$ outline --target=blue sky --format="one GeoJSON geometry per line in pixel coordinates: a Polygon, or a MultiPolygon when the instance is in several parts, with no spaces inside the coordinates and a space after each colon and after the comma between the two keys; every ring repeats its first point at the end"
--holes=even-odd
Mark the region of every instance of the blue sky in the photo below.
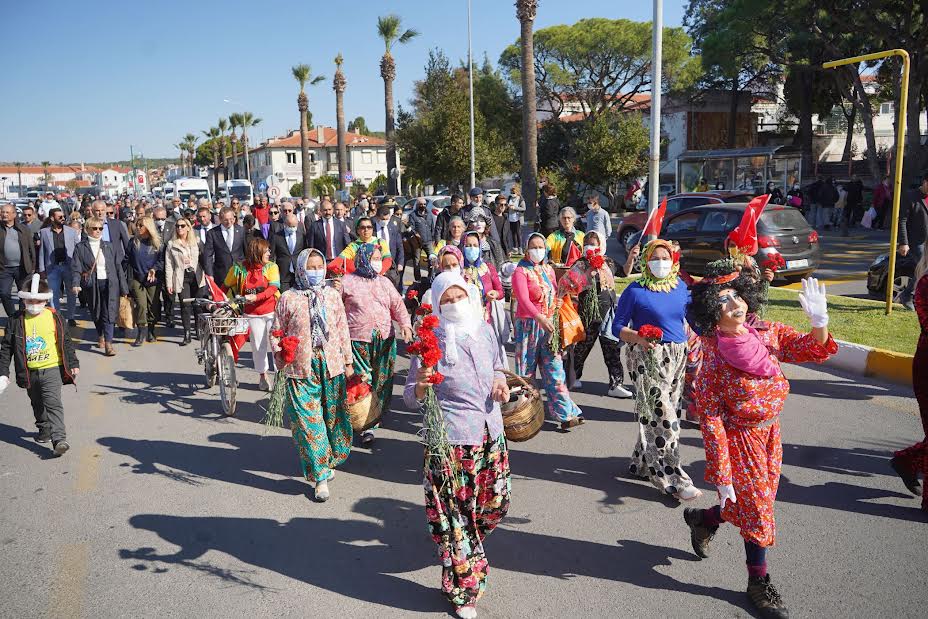
{"type": "MultiPolygon", "coordinates": [[[[264,119],[252,135],[259,140],[298,127],[297,87],[289,68],[303,61],[328,80],[308,90],[315,124],[335,125],[335,104],[330,82],[336,53],[342,52],[348,85],[345,101],[347,119],[364,116],[370,128],[383,130],[383,87],[378,64],[384,48],[376,35],[376,16],[393,12],[422,33],[417,39],[394,50],[398,71],[394,92],[402,104],[410,99],[413,81],[420,77],[429,48],[441,47],[453,62],[466,58],[466,0],[358,0],[346,2],[272,0],[267,2],[164,0],[154,2],[39,0],[9,3],[4,10],[4,97],[0,98],[0,161],[99,161],[128,159],[130,143],[150,157],[176,156],[173,145],[187,132],[199,133],[230,113],[247,110],[264,119]]],[[[478,62],[486,51],[494,64],[504,48],[520,34],[512,0],[473,0],[474,56],[478,62]]],[[[594,16],[651,20],[651,3],[644,0],[541,0],[535,29],[594,16]]],[[[665,25],[680,25],[686,0],[665,0],[665,25]]]]}

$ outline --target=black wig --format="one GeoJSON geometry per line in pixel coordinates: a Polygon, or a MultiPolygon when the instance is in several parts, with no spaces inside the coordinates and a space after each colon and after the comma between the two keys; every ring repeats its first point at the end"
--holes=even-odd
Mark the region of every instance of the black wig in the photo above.
{"type": "Polygon", "coordinates": [[[727,275],[737,271],[732,260],[720,260],[707,265],[705,278],[691,287],[691,299],[688,307],[687,318],[698,334],[708,334],[714,331],[721,317],[722,305],[719,299],[719,292],[730,287],[747,303],[747,312],[757,314],[765,303],[764,286],[748,273],[743,271],[734,280],[724,283],[714,283],[713,278],[727,275]]]}

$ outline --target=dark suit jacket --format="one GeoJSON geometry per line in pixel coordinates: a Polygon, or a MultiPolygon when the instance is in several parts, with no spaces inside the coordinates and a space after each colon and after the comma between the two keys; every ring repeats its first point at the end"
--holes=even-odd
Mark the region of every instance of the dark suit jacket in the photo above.
{"type": "MultiPolygon", "coordinates": [[[[128,258],[129,240],[129,236],[128,229],[125,223],[115,219],[107,218],[105,224],[109,237],[109,241],[113,246],[116,256],[116,261],[125,264],[128,258]]],[[[86,232],[81,232],[81,240],[83,241],[88,239],[86,232]]]]}
{"type": "Polygon", "coordinates": [[[295,244],[293,252],[291,254],[287,240],[284,227],[278,227],[271,235],[269,240],[272,259],[277,263],[279,269],[282,282],[292,283],[293,279],[293,274],[290,270],[291,265],[301,251],[307,247],[305,235],[298,226],[295,235],[295,244]]]}
{"type": "MultiPolygon", "coordinates": [[[[404,261],[404,253],[402,233],[399,227],[392,220],[388,223],[389,243],[389,248],[393,262],[394,268],[401,268],[404,261]]],[[[375,236],[379,236],[379,223],[375,222],[375,236]]]]}
{"type": "MultiPolygon", "coordinates": [[[[326,250],[325,221],[320,219],[311,224],[308,241],[308,247],[317,249],[326,255],[326,250]]],[[[333,218],[332,222],[333,230],[333,234],[334,256],[337,257],[351,241],[347,228],[343,222],[333,218]]]]}
{"type": "Polygon", "coordinates": [[[245,231],[241,225],[234,225],[233,242],[231,253],[223,235],[223,229],[221,225],[213,228],[207,232],[207,240],[204,250],[205,260],[204,269],[207,274],[213,277],[218,285],[222,285],[228,271],[233,265],[244,261],[245,237],[245,231]]]}

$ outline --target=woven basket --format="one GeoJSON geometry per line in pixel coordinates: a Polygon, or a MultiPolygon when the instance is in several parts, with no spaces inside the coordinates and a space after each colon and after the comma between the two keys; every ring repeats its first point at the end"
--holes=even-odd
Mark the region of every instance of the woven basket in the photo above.
{"type": "Polygon", "coordinates": [[[379,421],[382,415],[379,397],[375,399],[373,391],[369,395],[352,404],[348,404],[348,409],[351,425],[354,432],[362,432],[375,426],[379,421]]]}
{"type": "Polygon", "coordinates": [[[508,441],[517,442],[524,442],[534,437],[541,429],[544,423],[544,410],[540,392],[529,382],[512,372],[504,371],[507,378],[507,383],[511,390],[520,390],[521,394],[516,401],[504,403],[501,407],[505,434],[508,441]]]}

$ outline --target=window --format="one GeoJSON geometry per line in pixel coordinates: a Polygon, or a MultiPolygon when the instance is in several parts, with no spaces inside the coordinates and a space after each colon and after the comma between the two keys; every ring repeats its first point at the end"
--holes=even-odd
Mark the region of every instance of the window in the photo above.
{"type": "Polygon", "coordinates": [[[377,159],[378,163],[385,163],[386,161],[386,155],[385,151],[378,151],[377,154],[377,159]]]}
{"type": "Polygon", "coordinates": [[[700,228],[701,232],[712,233],[726,232],[737,226],[741,218],[741,213],[729,213],[722,211],[709,211],[706,215],[700,228]]]}
{"type": "Polygon", "coordinates": [[[669,221],[665,231],[669,234],[691,232],[696,231],[698,222],[700,217],[700,213],[685,213],[678,216],[669,221]]]}
{"type": "Polygon", "coordinates": [[[289,152],[286,152],[287,164],[296,164],[296,153],[291,151],[287,151],[289,152]]]}
{"type": "Polygon", "coordinates": [[[879,114],[884,115],[890,115],[894,113],[894,102],[885,102],[880,104],[879,114]]]}
{"type": "Polygon", "coordinates": [[[368,150],[363,150],[361,154],[362,156],[362,163],[371,164],[373,161],[372,151],[368,150]]]}

